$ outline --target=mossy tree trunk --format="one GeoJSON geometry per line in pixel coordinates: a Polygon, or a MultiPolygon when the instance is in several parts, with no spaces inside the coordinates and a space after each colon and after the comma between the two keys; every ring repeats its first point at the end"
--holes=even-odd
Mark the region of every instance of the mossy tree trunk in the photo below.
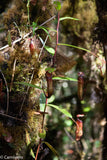
{"type": "MultiPolygon", "coordinates": [[[[31,1],[28,7],[28,1],[16,0],[12,1],[4,1],[0,2],[1,12],[1,18],[2,16],[0,27],[4,29],[0,34],[0,42],[1,48],[7,44],[8,46],[0,51],[1,62],[0,64],[1,68],[0,73],[0,155],[4,156],[5,155],[10,156],[14,155],[15,156],[22,156],[22,159],[29,159],[30,153],[29,153],[32,147],[36,152],[36,146],[38,143],[39,138],[38,133],[41,128],[42,120],[44,116],[35,114],[40,110],[39,105],[39,98],[42,91],[41,89],[32,88],[25,85],[17,84],[17,82],[23,82],[41,85],[41,79],[45,78],[45,71],[46,65],[43,67],[39,59],[40,59],[39,55],[42,45],[39,39],[36,35],[36,33],[32,34],[32,27],[27,25],[33,24],[31,23],[38,20],[38,24],[41,24],[50,18],[51,16],[48,14],[52,12],[52,6],[50,1],[41,1],[33,3],[33,1],[31,1]],[[33,51],[31,47],[30,49],[30,45],[33,41],[34,49],[33,51]],[[32,20],[28,22],[28,16],[32,20]],[[16,39],[19,42],[14,43],[16,39]]],[[[39,33],[41,38],[45,41],[46,35],[44,31],[39,33]]]]}

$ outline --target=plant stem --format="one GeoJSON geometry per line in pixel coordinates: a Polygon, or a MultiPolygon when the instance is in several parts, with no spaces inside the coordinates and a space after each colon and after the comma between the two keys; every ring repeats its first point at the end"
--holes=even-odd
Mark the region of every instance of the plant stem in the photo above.
{"type": "Polygon", "coordinates": [[[7,92],[7,101],[6,114],[8,114],[9,104],[9,91],[6,79],[4,75],[0,69],[0,72],[4,80],[7,92]]]}
{"type": "Polygon", "coordinates": [[[28,18],[28,23],[30,26],[30,19],[29,12],[29,8],[30,0],[28,0],[27,5],[28,18]]]}
{"type": "Polygon", "coordinates": [[[58,40],[59,30],[59,20],[60,16],[58,11],[58,18],[57,29],[57,33],[56,42],[55,53],[53,59],[53,67],[55,65],[56,57],[57,48],[58,44],[58,40]]]}
{"type": "MultiPolygon", "coordinates": [[[[40,137],[39,143],[36,154],[35,159],[36,160],[37,160],[38,155],[40,147],[42,140],[40,137]]],[[[45,114],[44,114],[43,115],[42,126],[42,130],[44,128],[44,124],[45,114]]],[[[46,98],[45,106],[44,111],[44,112],[45,113],[48,101],[47,100],[49,99],[46,98]]]]}
{"type": "Polygon", "coordinates": [[[37,150],[35,160],[37,160],[38,155],[41,143],[41,137],[39,143],[37,150]]]}
{"type": "Polygon", "coordinates": [[[13,85],[13,83],[14,78],[16,67],[16,61],[17,63],[16,57],[13,64],[13,69],[11,81],[10,88],[10,93],[13,85]]]}
{"type": "MultiPolygon", "coordinates": [[[[45,114],[43,114],[43,118],[42,125],[42,130],[44,128],[44,124],[45,114]]],[[[47,101],[48,103],[47,99],[48,101],[47,97],[46,100],[45,104],[44,113],[45,113],[47,105],[47,101]]]]}

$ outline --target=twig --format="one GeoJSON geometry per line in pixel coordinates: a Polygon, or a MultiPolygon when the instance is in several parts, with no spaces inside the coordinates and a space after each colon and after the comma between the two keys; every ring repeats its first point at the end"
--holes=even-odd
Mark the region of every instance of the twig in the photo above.
{"type": "Polygon", "coordinates": [[[54,16],[50,18],[41,24],[40,26],[42,26],[54,19],[55,19],[56,15],[54,15],[54,16]]]}
{"type": "Polygon", "coordinates": [[[76,143],[76,141],[74,139],[64,127],[64,130],[67,135],[72,141],[76,143]]]}
{"type": "Polygon", "coordinates": [[[8,87],[7,82],[4,75],[0,69],[0,73],[1,73],[4,80],[7,92],[7,102],[6,115],[8,113],[9,105],[9,91],[8,87]]]}
{"type": "Polygon", "coordinates": [[[21,36],[21,32],[17,24],[15,23],[17,22],[13,22],[16,27],[18,31],[20,36],[21,36]]]}
{"type": "Polygon", "coordinates": [[[11,116],[7,114],[1,113],[0,111],[0,115],[10,118],[14,119],[19,121],[26,122],[26,120],[20,119],[16,117],[11,116]]]}
{"type": "Polygon", "coordinates": [[[40,57],[43,51],[45,45],[48,39],[49,35],[47,35],[45,41],[46,42],[44,42],[39,55],[39,60],[40,58],[40,57]]]}
{"type": "Polygon", "coordinates": [[[14,78],[16,66],[16,62],[17,62],[16,58],[15,58],[13,66],[13,70],[12,75],[10,87],[10,93],[12,88],[14,78]]]}
{"type": "Polygon", "coordinates": [[[0,51],[4,49],[9,47],[9,45],[6,45],[2,47],[1,46],[0,51]]]}
{"type": "MultiPolygon", "coordinates": [[[[26,94],[23,99],[21,107],[19,113],[20,116],[21,114],[21,112],[26,98],[26,94]]],[[[31,83],[34,75],[34,70],[31,76],[31,78],[29,82],[30,83],[31,83]]],[[[28,93],[30,86],[28,86],[27,89],[26,93],[28,93]]]]}
{"type": "Polygon", "coordinates": [[[40,149],[41,141],[42,141],[40,137],[40,139],[39,144],[37,150],[35,160],[37,160],[38,154],[40,149]]]}
{"type": "Polygon", "coordinates": [[[77,143],[72,137],[66,129],[64,127],[65,132],[67,135],[74,143],[77,151],[81,158],[81,152],[79,150],[77,143]]]}
{"type": "MultiPolygon", "coordinates": [[[[12,46],[13,46],[17,43],[29,36],[32,32],[31,30],[30,32],[24,35],[23,37],[19,38],[16,40],[12,42],[12,46]]],[[[54,16],[47,20],[37,27],[35,28],[35,32],[37,30],[39,26],[42,26],[54,19],[56,16],[55,14],[54,16]]],[[[9,45],[6,45],[2,47],[1,46],[0,51],[2,51],[4,49],[9,47],[9,45]]]]}

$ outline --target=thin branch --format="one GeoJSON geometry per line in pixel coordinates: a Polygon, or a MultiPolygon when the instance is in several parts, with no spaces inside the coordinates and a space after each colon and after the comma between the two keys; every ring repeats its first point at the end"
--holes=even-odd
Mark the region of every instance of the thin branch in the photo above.
{"type": "Polygon", "coordinates": [[[13,66],[13,70],[12,75],[10,87],[10,93],[12,88],[14,78],[16,66],[16,62],[17,62],[16,58],[15,58],[13,66]]]}
{"type": "Polygon", "coordinates": [[[37,150],[35,160],[37,160],[38,154],[40,149],[41,141],[41,137],[39,143],[37,150]]]}
{"type": "Polygon", "coordinates": [[[54,19],[55,19],[56,15],[54,15],[54,16],[50,18],[41,24],[40,26],[42,26],[54,19]]]}
{"type": "MultiPolygon", "coordinates": [[[[24,35],[23,37],[19,38],[16,40],[12,42],[12,46],[13,46],[17,43],[29,36],[32,32],[31,30],[30,32],[24,35]]],[[[56,16],[55,14],[54,16],[50,18],[37,27],[35,28],[35,32],[37,30],[39,26],[42,26],[54,19],[56,16]]],[[[0,51],[2,51],[4,49],[9,47],[9,45],[6,45],[2,47],[1,46],[0,51]]]]}
{"type": "MultiPolygon", "coordinates": [[[[19,113],[20,116],[21,114],[21,112],[25,101],[26,97],[27,94],[26,94],[23,99],[21,107],[19,113]]],[[[29,82],[31,84],[34,74],[34,70],[31,76],[31,78],[29,82]]],[[[28,86],[27,89],[26,93],[28,93],[30,86],[28,86]]]]}
{"type": "Polygon", "coordinates": [[[10,45],[6,45],[2,47],[1,46],[0,51],[5,49],[6,48],[10,47],[8,46],[10,45]]]}
{"type": "Polygon", "coordinates": [[[46,42],[44,42],[39,55],[39,60],[40,58],[40,57],[43,51],[45,45],[48,39],[49,35],[47,35],[45,41],[46,42]]]}
{"type": "Polygon", "coordinates": [[[76,142],[74,139],[64,127],[64,130],[68,137],[74,142],[76,142]]]}
{"type": "Polygon", "coordinates": [[[21,32],[17,24],[15,23],[17,22],[13,22],[16,27],[18,31],[20,36],[21,36],[21,32]]]}
{"type": "Polygon", "coordinates": [[[26,120],[20,119],[16,117],[11,116],[7,114],[1,113],[0,111],[0,115],[4,116],[5,117],[6,117],[20,121],[25,122],[26,122],[26,120]]]}
{"type": "Polygon", "coordinates": [[[0,69],[0,73],[1,73],[4,80],[7,92],[7,102],[6,115],[8,113],[9,105],[9,91],[8,87],[7,82],[4,75],[0,69]]]}
{"type": "Polygon", "coordinates": [[[77,151],[81,158],[81,152],[79,150],[77,143],[69,133],[64,127],[64,130],[67,135],[71,140],[72,141],[74,142],[75,146],[75,147],[77,151]]]}

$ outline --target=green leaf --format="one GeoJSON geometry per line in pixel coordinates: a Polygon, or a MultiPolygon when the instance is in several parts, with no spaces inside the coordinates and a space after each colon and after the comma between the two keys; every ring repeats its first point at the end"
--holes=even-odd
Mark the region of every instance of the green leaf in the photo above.
{"type": "Polygon", "coordinates": [[[58,31],[52,28],[46,27],[46,29],[48,29],[50,31],[56,32],[58,31]]]}
{"type": "Polygon", "coordinates": [[[35,22],[32,23],[33,31],[33,36],[35,33],[35,28],[37,27],[37,23],[35,22]]]}
{"type": "Polygon", "coordinates": [[[44,43],[43,39],[39,36],[39,40],[40,40],[43,45],[44,43]]]}
{"type": "Polygon", "coordinates": [[[44,129],[41,130],[40,129],[38,134],[41,139],[45,139],[46,135],[46,130],[44,129]]]}
{"type": "Polygon", "coordinates": [[[86,102],[87,101],[83,100],[82,99],[81,104],[86,104],[86,102]]]}
{"type": "MultiPolygon", "coordinates": [[[[28,131],[26,129],[26,142],[27,146],[29,146],[31,142],[30,141],[30,137],[28,131]]],[[[30,152],[31,156],[35,159],[35,156],[33,150],[31,148],[30,152]]]]}
{"type": "Polygon", "coordinates": [[[51,39],[51,38],[48,31],[45,27],[41,26],[38,26],[38,29],[41,29],[45,31],[49,37],[50,41],[51,39]]]}
{"type": "Polygon", "coordinates": [[[56,1],[54,2],[56,10],[59,11],[61,8],[61,3],[58,1],[56,1]]]}
{"type": "MultiPolygon", "coordinates": [[[[50,47],[45,45],[44,48],[52,55],[54,55],[55,54],[55,50],[54,49],[50,47]]],[[[44,45],[44,43],[43,39],[39,36],[39,38],[42,44],[44,45]]]]}
{"type": "Polygon", "coordinates": [[[59,155],[55,148],[47,142],[45,141],[44,141],[41,143],[45,143],[56,156],[59,157],[59,155]]]}
{"type": "Polygon", "coordinates": [[[87,107],[83,108],[84,113],[85,112],[89,112],[91,109],[90,105],[89,107],[87,107]]]}
{"type": "Polygon", "coordinates": [[[70,119],[68,119],[64,121],[65,125],[68,127],[70,127],[73,123],[74,122],[70,119]]]}
{"type": "Polygon", "coordinates": [[[21,82],[14,82],[15,84],[19,84],[24,85],[30,87],[36,88],[42,90],[42,88],[36,85],[30,84],[31,83],[21,82]]]}
{"type": "Polygon", "coordinates": [[[32,22],[32,27],[36,28],[37,26],[37,22],[32,22]]]}
{"type": "Polygon", "coordinates": [[[61,21],[70,19],[71,20],[79,20],[79,19],[71,17],[61,17],[59,20],[61,21]]]}
{"type": "Polygon", "coordinates": [[[66,80],[73,81],[77,81],[79,80],[68,77],[54,77],[51,79],[56,80],[66,80]]]}
{"type": "Polygon", "coordinates": [[[52,48],[48,46],[43,47],[51,54],[54,55],[55,54],[55,50],[52,48]]]}
{"type": "Polygon", "coordinates": [[[37,17],[36,22],[32,22],[31,28],[32,26],[33,30],[33,37],[35,34],[35,30],[38,29],[38,23],[37,25],[38,21],[39,17],[38,19],[37,17]]]}
{"type": "Polygon", "coordinates": [[[48,67],[44,70],[47,71],[50,73],[55,71],[57,69],[50,67],[48,67]]]}
{"type": "Polygon", "coordinates": [[[43,111],[44,112],[45,105],[46,101],[46,97],[44,93],[41,93],[40,96],[39,101],[40,107],[40,111],[43,111]]]}
{"type": "Polygon", "coordinates": [[[55,95],[53,95],[49,98],[48,99],[48,103],[52,103],[55,99],[55,95]]]}
{"type": "Polygon", "coordinates": [[[56,109],[62,113],[66,116],[72,119],[72,115],[65,109],[63,109],[59,108],[59,106],[51,104],[49,104],[47,105],[56,109]]]}
{"type": "Polygon", "coordinates": [[[73,45],[61,43],[58,43],[58,45],[61,45],[70,47],[82,50],[87,52],[92,53],[90,50],[80,47],[73,45]]]}

